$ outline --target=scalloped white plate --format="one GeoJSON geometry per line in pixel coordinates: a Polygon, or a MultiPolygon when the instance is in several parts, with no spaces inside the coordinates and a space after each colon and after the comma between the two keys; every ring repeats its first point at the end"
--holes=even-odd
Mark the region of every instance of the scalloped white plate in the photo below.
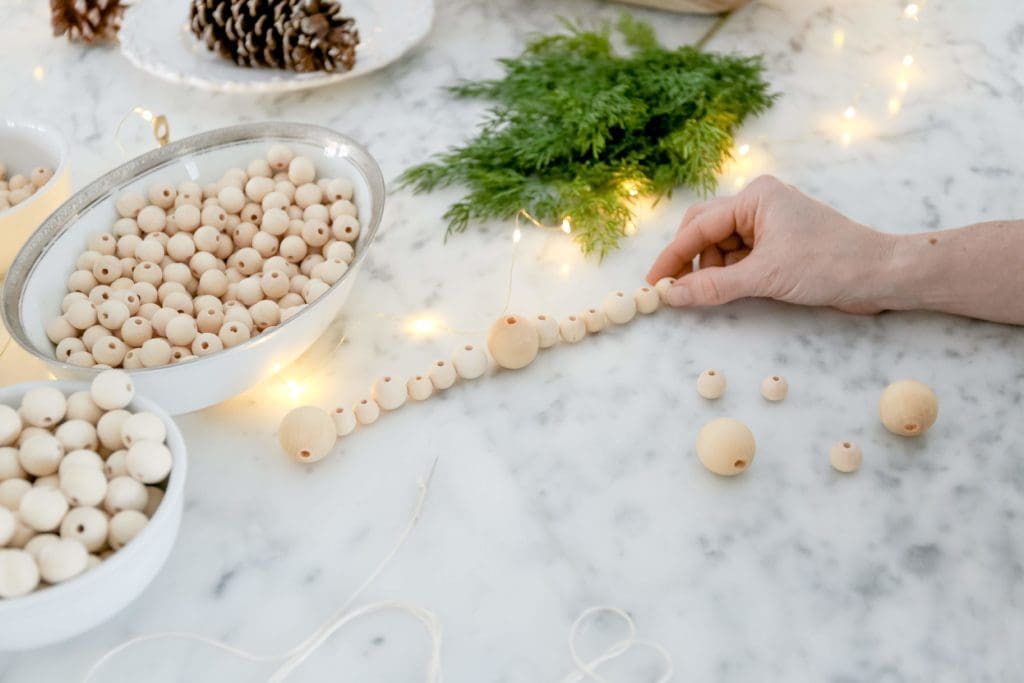
{"type": "Polygon", "coordinates": [[[212,52],[191,33],[188,24],[190,3],[186,0],[143,0],[129,7],[119,33],[122,53],[136,66],[167,81],[189,85],[206,90],[235,93],[277,93],[325,86],[370,73],[397,60],[425,38],[430,30],[434,14],[434,0],[343,0],[342,7],[344,15],[354,17],[360,37],[354,69],[343,73],[297,73],[284,70],[240,67],[212,52]]]}

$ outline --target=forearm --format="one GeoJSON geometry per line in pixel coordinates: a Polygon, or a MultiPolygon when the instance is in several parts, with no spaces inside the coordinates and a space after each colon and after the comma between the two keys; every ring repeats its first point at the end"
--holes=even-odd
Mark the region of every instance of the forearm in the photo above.
{"type": "Polygon", "coordinates": [[[884,310],[931,310],[1005,323],[1024,325],[1024,221],[995,221],[945,231],[906,235],[888,235],[884,237],[887,257],[878,264],[879,272],[871,285],[876,304],[884,310]]]}

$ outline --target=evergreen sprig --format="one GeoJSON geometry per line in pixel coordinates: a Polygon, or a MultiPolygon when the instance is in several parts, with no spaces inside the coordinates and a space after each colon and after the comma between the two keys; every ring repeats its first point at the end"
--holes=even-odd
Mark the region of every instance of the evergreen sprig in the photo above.
{"type": "Polygon", "coordinates": [[[623,13],[616,27],[629,49],[620,55],[612,45],[612,28],[607,22],[593,31],[564,21],[565,32],[533,38],[519,57],[500,59],[505,74],[500,79],[464,82],[449,89],[455,96],[495,101],[476,137],[402,173],[399,183],[420,193],[451,185],[463,185],[468,192],[447,210],[448,234],[465,230],[471,221],[512,218],[523,207],[546,224],[558,224],[568,216],[583,252],[604,255],[617,246],[633,216],[630,189],[660,198],[683,186],[707,195],[716,187],[716,174],[731,151],[734,130],[749,116],[766,111],[775,98],[764,78],[761,58],[705,53],[691,47],[668,49],[659,44],[650,25],[623,13]]]}

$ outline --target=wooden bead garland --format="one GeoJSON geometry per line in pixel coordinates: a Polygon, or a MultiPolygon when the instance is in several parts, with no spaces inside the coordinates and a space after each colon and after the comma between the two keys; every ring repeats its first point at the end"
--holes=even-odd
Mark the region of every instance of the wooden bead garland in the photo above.
{"type": "Polygon", "coordinates": [[[637,308],[634,298],[620,291],[618,292],[613,292],[606,296],[602,305],[602,309],[605,315],[610,322],[621,325],[629,322],[636,316],[637,308]]]}
{"type": "Polygon", "coordinates": [[[924,383],[914,380],[901,380],[888,385],[881,395],[879,406],[879,413],[884,426],[892,433],[904,436],[917,436],[927,431],[936,421],[938,413],[938,400],[934,392],[924,383]]]}
{"type": "Polygon", "coordinates": [[[334,422],[328,412],[313,406],[303,406],[290,411],[282,421],[279,432],[279,439],[284,451],[299,462],[314,462],[320,460],[329,453],[335,442],[337,434],[334,422]]]}
{"type": "Polygon", "coordinates": [[[350,180],[343,178],[319,178],[312,159],[295,155],[283,145],[270,146],[266,157],[226,172],[218,182],[202,186],[193,182],[154,184],[144,193],[128,191],[115,200],[116,215],[110,232],[90,236],[67,282],[69,293],[81,296],[63,301],[61,315],[47,323],[46,332],[60,360],[78,366],[102,365],[132,369],[156,367],[205,355],[236,346],[290,318],[344,277],[355,256],[353,246],[361,231],[350,180]],[[239,301],[245,310],[253,310],[249,320],[227,319],[219,306],[239,301]],[[198,305],[199,297],[212,297],[218,305],[212,315],[210,304],[198,305]],[[276,165],[284,164],[279,177],[261,175],[276,165]],[[180,318],[171,323],[169,311],[192,319],[193,325],[180,318]],[[204,333],[215,336],[197,344],[195,339],[204,333]],[[274,268],[263,270],[263,264],[274,261],[274,268]],[[306,279],[297,286],[292,286],[299,275],[306,279]],[[236,325],[225,332],[226,322],[236,325]]]}
{"type": "Polygon", "coordinates": [[[508,369],[519,369],[531,363],[537,356],[540,346],[540,341],[536,326],[530,319],[515,315],[505,315],[493,323],[488,334],[487,345],[492,357],[499,366],[508,369]]]}

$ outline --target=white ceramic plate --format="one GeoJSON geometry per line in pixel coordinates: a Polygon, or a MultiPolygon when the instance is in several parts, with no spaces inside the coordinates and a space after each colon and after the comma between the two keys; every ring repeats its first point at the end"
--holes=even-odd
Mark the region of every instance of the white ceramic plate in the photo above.
{"type": "Polygon", "coordinates": [[[165,80],[207,90],[238,93],[276,93],[324,86],[370,73],[395,61],[424,39],[430,30],[434,13],[434,0],[344,0],[342,4],[343,15],[354,17],[360,37],[354,69],[343,73],[297,73],[284,70],[240,67],[209,50],[191,31],[188,25],[190,4],[188,0],[142,0],[128,9],[119,33],[122,53],[136,66],[165,80]]]}

